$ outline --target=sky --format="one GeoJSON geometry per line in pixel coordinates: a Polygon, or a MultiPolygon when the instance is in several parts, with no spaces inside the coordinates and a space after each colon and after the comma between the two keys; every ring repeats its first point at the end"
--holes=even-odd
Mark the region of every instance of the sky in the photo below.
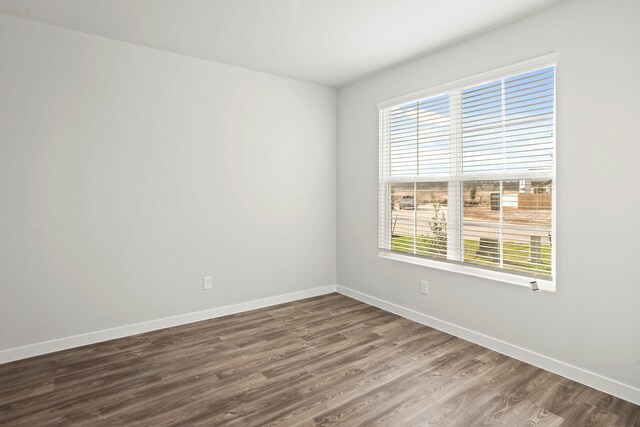
{"type": "Polygon", "coordinates": [[[551,170],[553,166],[554,120],[554,67],[548,67],[502,79],[467,87],[461,89],[458,103],[452,102],[457,97],[451,92],[389,108],[390,132],[391,176],[419,176],[442,175],[444,179],[449,175],[451,163],[450,148],[451,133],[458,127],[462,137],[462,174],[502,171],[534,171],[551,170]]]}

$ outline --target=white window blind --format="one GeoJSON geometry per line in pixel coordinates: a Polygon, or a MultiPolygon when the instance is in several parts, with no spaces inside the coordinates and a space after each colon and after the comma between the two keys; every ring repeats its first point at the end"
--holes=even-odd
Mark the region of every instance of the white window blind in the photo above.
{"type": "Polygon", "coordinates": [[[515,282],[526,283],[530,280],[553,282],[554,273],[555,91],[555,66],[546,59],[543,65],[521,65],[490,79],[483,76],[408,100],[386,103],[380,106],[379,248],[383,254],[394,254],[506,273],[520,278],[515,282]]]}

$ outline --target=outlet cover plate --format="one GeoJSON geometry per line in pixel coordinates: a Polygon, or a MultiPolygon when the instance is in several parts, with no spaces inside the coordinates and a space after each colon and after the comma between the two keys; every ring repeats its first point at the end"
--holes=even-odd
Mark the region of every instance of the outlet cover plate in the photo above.
{"type": "Polygon", "coordinates": [[[421,280],[420,283],[420,292],[423,294],[428,295],[429,293],[429,282],[426,280],[421,280]]]}

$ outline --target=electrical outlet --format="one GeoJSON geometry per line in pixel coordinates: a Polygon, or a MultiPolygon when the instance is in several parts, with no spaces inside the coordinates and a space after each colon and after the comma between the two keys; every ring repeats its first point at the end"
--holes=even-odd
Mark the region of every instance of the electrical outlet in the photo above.
{"type": "Polygon", "coordinates": [[[426,280],[421,280],[420,283],[420,291],[421,293],[426,295],[429,294],[429,282],[426,280]]]}
{"type": "Polygon", "coordinates": [[[211,290],[213,287],[213,278],[210,276],[205,276],[203,280],[203,289],[206,290],[211,290]]]}

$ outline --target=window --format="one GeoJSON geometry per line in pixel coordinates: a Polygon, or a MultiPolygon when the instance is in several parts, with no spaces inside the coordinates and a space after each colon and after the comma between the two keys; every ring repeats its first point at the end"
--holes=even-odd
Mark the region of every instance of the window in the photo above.
{"type": "Polygon", "coordinates": [[[379,249],[382,256],[528,286],[535,280],[541,289],[554,290],[555,231],[554,226],[555,196],[555,58],[545,57],[495,72],[418,94],[380,104],[380,176],[379,249]]]}

